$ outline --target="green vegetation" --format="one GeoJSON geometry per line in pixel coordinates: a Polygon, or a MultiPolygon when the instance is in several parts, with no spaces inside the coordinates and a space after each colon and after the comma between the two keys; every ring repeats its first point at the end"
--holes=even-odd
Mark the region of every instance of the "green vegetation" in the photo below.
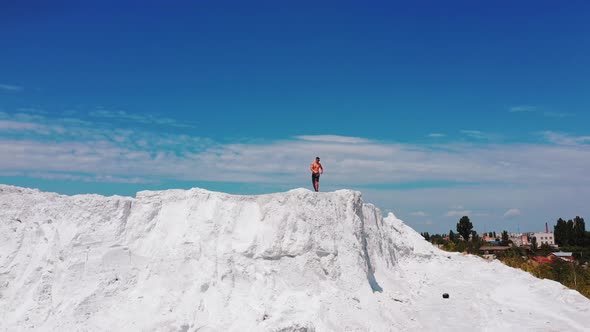
{"type": "MultiPolygon", "coordinates": [[[[501,246],[512,246],[504,250],[498,259],[508,266],[526,271],[537,277],[557,281],[569,288],[576,290],[590,299],[590,232],[585,231],[585,223],[583,218],[577,217],[567,221],[559,218],[554,228],[554,235],[560,251],[572,252],[576,261],[570,262],[555,258],[551,263],[541,263],[531,259],[536,256],[548,256],[557,249],[545,244],[539,247],[535,237],[530,238],[531,246],[523,247],[514,247],[508,233],[505,229],[497,238],[495,232],[484,234],[499,241],[501,246]]],[[[451,229],[448,234],[435,234],[431,235],[427,232],[422,234],[426,240],[447,251],[458,252],[480,255],[484,252],[480,249],[490,245],[481,238],[474,229],[469,217],[463,216],[456,225],[457,235],[451,229]]]]}
{"type": "Polygon", "coordinates": [[[457,232],[463,237],[464,241],[469,241],[469,237],[472,233],[473,225],[470,220],[468,216],[463,216],[457,224],[456,229],[457,227],[457,232]]]}
{"type": "Polygon", "coordinates": [[[505,246],[509,244],[510,242],[508,231],[504,230],[501,235],[501,245],[505,246]]]}
{"type": "Polygon", "coordinates": [[[556,224],[554,227],[554,234],[556,243],[560,246],[590,246],[590,239],[587,235],[585,229],[585,223],[583,218],[578,216],[572,220],[568,220],[567,222],[561,218],[558,219],[556,224]]]}

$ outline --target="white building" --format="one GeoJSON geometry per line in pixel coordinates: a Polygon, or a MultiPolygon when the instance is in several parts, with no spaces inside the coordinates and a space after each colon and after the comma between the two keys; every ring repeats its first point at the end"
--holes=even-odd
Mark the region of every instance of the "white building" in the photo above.
{"type": "Polygon", "coordinates": [[[523,246],[531,244],[530,243],[527,234],[517,233],[509,233],[509,238],[514,244],[515,245],[519,247],[523,246]]]}
{"type": "Polygon", "coordinates": [[[539,246],[539,247],[544,244],[549,244],[547,245],[554,246],[555,244],[554,235],[555,234],[546,232],[541,232],[543,233],[533,233],[533,235],[532,236],[536,238],[537,246],[539,246]]]}

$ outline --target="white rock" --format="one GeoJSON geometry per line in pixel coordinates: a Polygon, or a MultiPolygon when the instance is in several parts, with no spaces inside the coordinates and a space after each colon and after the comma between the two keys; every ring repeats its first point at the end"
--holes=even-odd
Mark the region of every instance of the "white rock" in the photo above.
{"type": "Polygon", "coordinates": [[[587,328],[590,300],[551,281],[537,279],[524,272],[469,256],[440,252],[392,214],[384,218],[378,208],[362,202],[360,193],[346,190],[329,193],[316,193],[303,189],[270,195],[236,196],[199,189],[139,192],[135,198],[91,195],[64,196],[27,189],[0,185],[0,330],[91,331],[396,331],[473,330],[524,329],[581,331],[587,328]],[[446,300],[440,295],[446,292],[452,296],[446,300]]]}

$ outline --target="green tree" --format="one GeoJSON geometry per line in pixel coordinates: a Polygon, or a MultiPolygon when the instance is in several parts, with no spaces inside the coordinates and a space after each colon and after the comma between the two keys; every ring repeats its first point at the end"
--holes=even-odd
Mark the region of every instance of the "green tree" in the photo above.
{"type": "Polygon", "coordinates": [[[533,270],[533,275],[541,279],[549,279],[554,280],[555,278],[554,272],[552,267],[551,264],[539,264],[537,268],[533,270]]]}
{"type": "Polygon", "coordinates": [[[554,227],[554,235],[555,241],[559,246],[563,246],[567,245],[567,225],[566,221],[561,218],[560,217],[557,221],[556,225],[554,227]]]}
{"type": "Polygon", "coordinates": [[[454,242],[449,241],[443,245],[443,249],[447,251],[453,252],[458,251],[457,248],[457,244],[454,242]]]}
{"type": "Polygon", "coordinates": [[[470,221],[469,217],[467,216],[463,216],[457,224],[456,227],[457,232],[462,236],[465,241],[469,241],[469,235],[470,235],[473,228],[473,224],[470,221]]]}
{"type": "Polygon", "coordinates": [[[429,237],[431,238],[431,242],[437,244],[444,244],[445,242],[445,241],[442,235],[438,234],[436,234],[429,237]]]}
{"type": "Polygon", "coordinates": [[[456,238],[455,233],[451,230],[450,229],[449,236],[449,241],[451,242],[455,242],[456,238]]]}
{"type": "Polygon", "coordinates": [[[508,245],[510,240],[508,232],[505,230],[504,230],[501,235],[501,244],[505,246],[508,245]]]}
{"type": "Polygon", "coordinates": [[[537,250],[538,246],[537,240],[536,237],[532,237],[531,242],[532,250],[535,251],[537,250]]]}
{"type": "MultiPolygon", "coordinates": [[[[573,271],[573,267],[571,263],[568,263],[560,259],[558,259],[553,263],[552,267],[553,273],[553,280],[557,281],[565,285],[569,280],[572,275],[573,271]]],[[[572,283],[573,285],[573,281],[572,279],[572,283]]]]}
{"type": "Polygon", "coordinates": [[[468,245],[469,243],[465,241],[457,241],[455,245],[455,251],[458,252],[464,252],[462,253],[468,252],[468,245]]]}
{"type": "Polygon", "coordinates": [[[549,245],[547,243],[543,243],[538,249],[538,251],[541,255],[546,256],[547,256],[553,252],[553,248],[549,245]]]}
{"type": "Polygon", "coordinates": [[[480,238],[475,230],[472,230],[471,233],[471,241],[475,243],[479,242],[480,238]]]}
{"type": "Polygon", "coordinates": [[[574,234],[573,229],[574,223],[572,219],[568,220],[566,230],[566,245],[573,245],[574,243],[574,234]]]}
{"type": "Polygon", "coordinates": [[[425,232],[423,233],[420,234],[425,238],[426,241],[430,241],[431,237],[428,232],[425,232]]]}
{"type": "Polygon", "coordinates": [[[575,219],[574,217],[573,223],[572,236],[573,244],[579,246],[583,246],[584,244],[585,232],[585,224],[584,219],[578,216],[577,215],[575,219]]]}

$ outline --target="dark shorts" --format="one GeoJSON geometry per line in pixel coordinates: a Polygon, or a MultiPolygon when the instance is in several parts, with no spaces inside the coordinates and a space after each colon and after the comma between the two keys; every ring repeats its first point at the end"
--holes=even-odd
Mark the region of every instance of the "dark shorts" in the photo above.
{"type": "Polygon", "coordinates": [[[319,181],[320,175],[320,173],[312,173],[312,181],[319,181]]]}

